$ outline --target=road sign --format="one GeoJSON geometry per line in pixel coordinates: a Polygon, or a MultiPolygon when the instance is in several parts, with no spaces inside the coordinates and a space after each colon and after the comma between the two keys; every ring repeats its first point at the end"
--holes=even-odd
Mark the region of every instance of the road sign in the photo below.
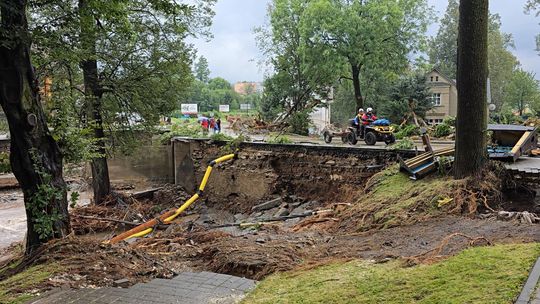
{"type": "Polygon", "coordinates": [[[184,114],[197,114],[198,112],[198,108],[197,104],[181,104],[181,113],[184,114]]]}
{"type": "Polygon", "coordinates": [[[230,106],[228,105],[219,105],[219,112],[230,112],[230,106]]]}
{"type": "Polygon", "coordinates": [[[251,104],[240,104],[240,109],[243,110],[250,110],[251,108],[251,104]]]}

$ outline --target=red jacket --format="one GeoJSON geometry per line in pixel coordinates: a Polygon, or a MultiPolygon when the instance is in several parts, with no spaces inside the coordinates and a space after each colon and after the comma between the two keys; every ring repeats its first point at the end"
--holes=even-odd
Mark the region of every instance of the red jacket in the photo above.
{"type": "Polygon", "coordinates": [[[376,120],[378,120],[377,119],[376,115],[372,114],[365,113],[362,117],[362,123],[365,125],[367,125],[376,120]]]}

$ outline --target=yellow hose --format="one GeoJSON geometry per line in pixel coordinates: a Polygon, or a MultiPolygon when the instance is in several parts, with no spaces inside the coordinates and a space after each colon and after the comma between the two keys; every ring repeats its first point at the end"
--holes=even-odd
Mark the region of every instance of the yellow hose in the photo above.
{"type": "Polygon", "coordinates": [[[194,202],[199,198],[199,194],[195,194],[179,208],[176,210],[175,214],[169,217],[164,220],[165,223],[171,222],[173,220],[186,209],[194,202]]]}
{"type": "Polygon", "coordinates": [[[204,191],[205,188],[209,178],[212,171],[212,165],[210,165],[208,166],[202,181],[199,188],[200,191],[204,191]]]}
{"type": "Polygon", "coordinates": [[[153,230],[153,228],[149,228],[145,230],[138,233],[136,233],[126,238],[127,239],[139,237],[142,237],[152,232],[153,230]]]}
{"type": "MultiPolygon", "coordinates": [[[[210,176],[213,169],[213,165],[233,159],[237,154],[230,154],[221,157],[211,162],[210,163],[207,168],[204,176],[199,187],[199,191],[195,194],[174,212],[174,214],[164,219],[163,222],[164,224],[168,224],[172,221],[179,215],[183,212],[193,203],[198,199],[204,190],[208,181],[210,176]]],[[[125,239],[137,237],[143,237],[153,231],[153,228],[148,228],[148,229],[129,235],[125,239]]],[[[121,241],[121,237],[120,239],[117,241],[121,241]]],[[[133,228],[136,229],[137,227],[133,228]]]]}
{"type": "Polygon", "coordinates": [[[226,155],[215,160],[214,161],[216,164],[230,160],[234,158],[236,154],[228,154],[230,155],[226,155]]]}

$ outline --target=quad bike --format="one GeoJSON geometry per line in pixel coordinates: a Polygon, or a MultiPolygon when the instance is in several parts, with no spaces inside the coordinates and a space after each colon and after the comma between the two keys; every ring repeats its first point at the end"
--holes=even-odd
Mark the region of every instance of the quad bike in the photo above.
{"type": "Polygon", "coordinates": [[[323,138],[326,143],[331,143],[334,136],[335,137],[340,137],[343,143],[347,143],[351,145],[356,145],[359,139],[361,140],[363,139],[367,145],[375,145],[377,141],[381,141],[388,145],[394,143],[396,139],[393,133],[393,127],[387,126],[366,125],[364,129],[365,136],[362,136],[360,128],[351,125],[344,131],[336,131],[329,129],[325,129],[323,132],[323,138]]]}
{"type": "Polygon", "coordinates": [[[395,143],[396,139],[393,133],[394,127],[388,126],[366,125],[364,129],[363,137],[360,129],[355,127],[349,127],[349,133],[347,137],[348,143],[354,145],[358,142],[358,139],[363,139],[366,145],[375,145],[378,141],[383,142],[388,145],[395,143]]]}

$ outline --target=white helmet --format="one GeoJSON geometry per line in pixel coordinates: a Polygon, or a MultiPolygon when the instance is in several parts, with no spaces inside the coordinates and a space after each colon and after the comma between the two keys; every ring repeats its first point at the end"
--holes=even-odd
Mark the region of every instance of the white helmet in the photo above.
{"type": "Polygon", "coordinates": [[[368,113],[373,111],[374,110],[370,107],[368,107],[367,110],[368,113]]]}
{"type": "Polygon", "coordinates": [[[361,108],[357,111],[360,113],[360,112],[364,112],[364,110],[365,109],[361,108]]]}

